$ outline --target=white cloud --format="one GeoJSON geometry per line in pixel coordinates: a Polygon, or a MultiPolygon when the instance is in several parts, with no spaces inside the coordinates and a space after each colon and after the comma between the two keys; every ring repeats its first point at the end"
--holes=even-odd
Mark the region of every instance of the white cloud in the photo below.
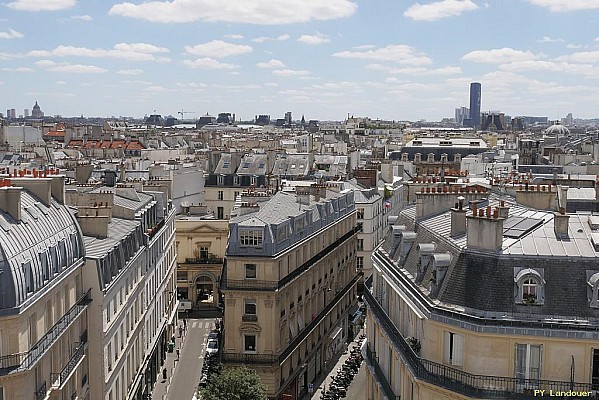
{"type": "Polygon", "coordinates": [[[76,0],[17,0],[7,4],[7,6],[13,9],[23,11],[53,11],[66,9],[74,7],[77,3],[76,0]]]}
{"type": "Polygon", "coordinates": [[[592,64],[599,63],[599,51],[590,51],[586,52],[576,52],[569,55],[561,56],[556,59],[558,61],[566,61],[578,63],[590,63],[592,64]]]}
{"type": "Polygon", "coordinates": [[[375,45],[367,44],[368,45],[364,45],[354,46],[353,49],[358,50],[368,50],[376,48],[376,46],[375,45]]]}
{"type": "Polygon", "coordinates": [[[568,44],[566,47],[569,49],[579,49],[583,47],[582,45],[572,44],[568,44]]]}
{"type": "Polygon", "coordinates": [[[194,60],[184,60],[184,65],[189,66],[187,67],[194,68],[212,70],[218,70],[222,69],[229,70],[237,68],[235,65],[226,63],[221,63],[218,61],[208,57],[203,57],[205,58],[201,58],[194,60]]]}
{"type": "Polygon", "coordinates": [[[66,85],[67,83],[66,81],[60,80],[55,82],[57,83],[55,84],[62,85],[66,85]]]}
{"type": "Polygon", "coordinates": [[[42,50],[34,50],[27,53],[26,56],[37,57],[48,57],[52,56],[61,57],[69,57],[114,58],[125,59],[135,61],[150,61],[167,62],[171,60],[166,57],[158,57],[154,54],[170,52],[168,49],[144,43],[118,43],[110,50],[99,48],[93,49],[82,47],[78,47],[61,45],[50,51],[42,50]]]}
{"type": "Polygon", "coordinates": [[[482,50],[478,50],[468,53],[461,58],[463,60],[481,63],[500,64],[519,61],[534,60],[539,58],[541,56],[536,55],[529,51],[524,51],[507,48],[500,48],[502,49],[482,50]]]}
{"type": "Polygon", "coordinates": [[[362,59],[380,61],[390,61],[407,65],[427,65],[432,64],[432,60],[423,53],[418,53],[413,47],[406,45],[389,45],[385,47],[376,49],[361,51],[344,51],[332,54],[334,57],[362,59]]]}
{"type": "Polygon", "coordinates": [[[19,32],[12,29],[8,29],[10,30],[4,32],[0,32],[0,39],[15,39],[22,38],[24,37],[22,33],[19,32]]]}
{"type": "Polygon", "coordinates": [[[74,15],[76,16],[72,16],[71,19],[87,21],[90,21],[94,19],[91,16],[87,15],[74,15]]]}
{"type": "Polygon", "coordinates": [[[222,58],[237,55],[251,53],[253,50],[252,46],[232,44],[219,40],[215,40],[210,42],[194,45],[195,46],[186,45],[185,48],[186,53],[191,55],[218,58],[222,58]]]}
{"type": "Polygon", "coordinates": [[[222,36],[227,39],[235,39],[233,40],[243,39],[244,37],[243,35],[237,34],[230,34],[222,36]]]}
{"type": "Polygon", "coordinates": [[[419,21],[435,21],[441,19],[460,15],[466,11],[472,11],[479,8],[475,3],[470,0],[444,0],[423,5],[418,3],[410,7],[404,12],[403,16],[419,21]]]}
{"type": "Polygon", "coordinates": [[[103,68],[95,66],[89,65],[74,64],[62,63],[57,63],[51,60],[40,60],[34,63],[36,66],[44,68],[48,71],[56,72],[73,73],[104,73],[108,71],[103,68]]]}
{"type": "Polygon", "coordinates": [[[330,42],[330,39],[325,35],[318,32],[314,35],[301,35],[297,40],[300,42],[307,44],[314,45],[318,45],[324,43],[330,42]]]}
{"type": "Polygon", "coordinates": [[[447,67],[435,68],[432,69],[421,67],[394,68],[379,64],[370,64],[365,67],[372,70],[385,71],[389,73],[396,74],[419,75],[419,76],[430,75],[454,75],[463,73],[460,67],[445,66],[447,67]]]}
{"type": "Polygon", "coordinates": [[[285,41],[291,38],[289,34],[282,34],[276,37],[264,37],[266,36],[258,37],[251,40],[254,42],[261,43],[265,42],[274,41],[285,41]]]}
{"type": "Polygon", "coordinates": [[[274,82],[268,82],[263,84],[265,85],[263,86],[268,87],[278,87],[279,85],[278,83],[274,82]]]}
{"type": "Polygon", "coordinates": [[[310,74],[310,72],[305,70],[296,70],[286,69],[282,69],[280,70],[275,70],[274,69],[273,74],[277,76],[287,77],[294,76],[305,76],[310,74]]]}
{"type": "Polygon", "coordinates": [[[500,70],[513,71],[532,71],[566,73],[590,77],[599,76],[599,67],[587,64],[573,64],[566,62],[543,61],[537,60],[531,60],[527,61],[519,61],[506,64],[500,66],[500,70]]]}
{"type": "Polygon", "coordinates": [[[2,68],[0,69],[1,71],[10,72],[33,72],[34,70],[33,68],[27,67],[17,67],[15,68],[2,68]]]}
{"type": "Polygon", "coordinates": [[[577,11],[586,10],[599,9],[599,2],[595,0],[528,0],[531,4],[539,6],[548,8],[552,12],[562,12],[577,11]]]}
{"type": "Polygon", "coordinates": [[[561,43],[565,41],[562,39],[555,39],[548,36],[543,36],[542,38],[537,40],[537,42],[542,43],[561,43]]]}
{"type": "Polygon", "coordinates": [[[327,20],[348,17],[354,14],[357,9],[357,4],[349,0],[329,0],[325,2],[321,0],[280,0],[276,1],[268,0],[230,0],[222,2],[210,0],[180,0],[164,1],[156,0],[139,4],[127,2],[116,4],[110,9],[109,14],[140,19],[160,23],[185,23],[199,21],[237,23],[263,25],[274,25],[300,23],[315,20],[327,20]]]}
{"type": "Polygon", "coordinates": [[[143,70],[141,69],[125,69],[117,71],[117,74],[132,76],[139,75],[143,73],[143,70]]]}
{"type": "Polygon", "coordinates": [[[262,68],[283,68],[286,66],[285,65],[282,61],[274,59],[272,59],[267,62],[261,62],[256,64],[257,67],[262,68]]]}
{"type": "Polygon", "coordinates": [[[147,92],[159,93],[166,92],[167,90],[167,89],[161,86],[155,85],[151,86],[149,86],[143,89],[147,92]]]}

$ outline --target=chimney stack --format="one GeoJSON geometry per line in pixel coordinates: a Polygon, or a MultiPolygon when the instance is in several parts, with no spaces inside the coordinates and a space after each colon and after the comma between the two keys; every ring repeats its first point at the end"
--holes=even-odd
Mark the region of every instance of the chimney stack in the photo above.
{"type": "Polygon", "coordinates": [[[557,238],[564,238],[568,237],[569,217],[565,212],[565,208],[560,207],[558,211],[554,213],[554,232],[557,238]]]}
{"type": "Polygon", "coordinates": [[[453,237],[462,235],[466,233],[466,211],[464,208],[464,201],[465,199],[462,195],[457,198],[458,201],[455,205],[455,207],[451,209],[450,213],[451,215],[451,236],[453,237]]]}
{"type": "Polygon", "coordinates": [[[21,221],[21,187],[5,186],[0,188],[0,210],[1,210],[7,213],[14,219],[17,221],[21,221]]]}
{"type": "Polygon", "coordinates": [[[489,206],[486,210],[473,208],[473,215],[467,217],[467,247],[495,252],[501,249],[503,238],[503,224],[505,219],[498,216],[500,211],[497,207],[492,211],[489,206]]]}

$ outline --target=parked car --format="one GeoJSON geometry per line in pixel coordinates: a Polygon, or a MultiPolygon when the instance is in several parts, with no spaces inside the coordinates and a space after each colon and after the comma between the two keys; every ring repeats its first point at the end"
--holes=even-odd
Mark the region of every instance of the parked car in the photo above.
{"type": "Polygon", "coordinates": [[[213,354],[218,353],[218,341],[214,339],[209,339],[207,343],[206,350],[207,354],[213,354]]]}
{"type": "Polygon", "coordinates": [[[212,330],[208,335],[208,339],[211,340],[211,339],[218,340],[220,335],[220,332],[216,330],[212,330]]]}

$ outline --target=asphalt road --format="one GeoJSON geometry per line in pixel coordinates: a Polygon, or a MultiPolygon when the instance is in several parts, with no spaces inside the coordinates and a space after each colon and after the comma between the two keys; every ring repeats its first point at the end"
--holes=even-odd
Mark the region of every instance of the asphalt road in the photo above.
{"type": "Polygon", "coordinates": [[[188,330],[180,355],[180,360],[176,365],[166,398],[169,400],[191,400],[196,392],[200,377],[205,353],[206,341],[208,334],[214,327],[214,318],[206,318],[202,319],[188,319],[188,330]]]}

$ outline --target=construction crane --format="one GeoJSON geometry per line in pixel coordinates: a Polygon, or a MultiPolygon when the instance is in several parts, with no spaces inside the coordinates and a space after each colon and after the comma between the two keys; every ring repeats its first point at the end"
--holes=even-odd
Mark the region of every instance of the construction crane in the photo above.
{"type": "Polygon", "coordinates": [[[177,113],[182,116],[180,117],[183,119],[185,118],[185,114],[196,114],[193,112],[186,112],[183,110],[182,110],[177,113]]]}

